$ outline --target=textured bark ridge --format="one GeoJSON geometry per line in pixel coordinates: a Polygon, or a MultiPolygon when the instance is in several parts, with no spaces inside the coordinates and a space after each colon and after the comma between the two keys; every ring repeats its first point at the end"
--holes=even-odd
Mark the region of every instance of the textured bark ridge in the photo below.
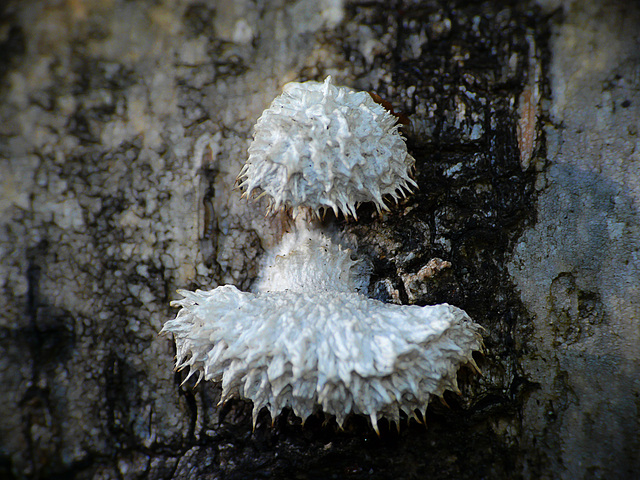
{"type": "Polygon", "coordinates": [[[336,1],[256,2],[248,1],[105,1],[29,2],[10,0],[0,7],[0,340],[0,402],[5,410],[0,423],[0,478],[152,479],[285,478],[631,478],[639,469],[638,304],[639,177],[638,8],[606,2],[564,2],[336,1]],[[379,214],[372,202],[359,205],[357,223],[340,215],[331,219],[357,256],[372,266],[367,296],[388,303],[422,306],[443,303],[459,306],[485,328],[481,375],[459,382],[461,394],[444,393],[445,404],[433,401],[420,423],[400,416],[400,432],[381,419],[378,437],[361,415],[346,417],[343,430],[320,415],[311,415],[304,425],[287,409],[273,421],[264,408],[252,429],[252,403],[236,400],[220,405],[221,387],[170,373],[176,352],[172,340],[157,333],[175,314],[168,303],[179,298],[175,290],[231,284],[247,292],[258,275],[263,253],[274,248],[288,225],[281,215],[264,218],[265,202],[245,203],[233,185],[245,162],[256,119],[289,81],[322,81],[330,74],[336,84],[376,93],[411,121],[402,131],[415,164],[416,193],[379,214]]]}

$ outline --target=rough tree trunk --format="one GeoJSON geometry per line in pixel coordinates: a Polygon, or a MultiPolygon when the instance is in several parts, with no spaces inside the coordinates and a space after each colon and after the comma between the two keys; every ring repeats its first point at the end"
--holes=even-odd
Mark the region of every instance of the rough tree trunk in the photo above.
{"type": "Polygon", "coordinates": [[[640,8],[611,2],[350,1],[78,0],[47,2],[9,0],[3,7],[0,31],[0,374],[0,478],[240,479],[251,478],[630,478],[640,473],[640,215],[640,8]],[[362,417],[353,417],[341,432],[331,420],[316,414],[304,425],[287,410],[272,422],[265,411],[252,432],[250,404],[240,400],[217,406],[220,392],[216,384],[180,385],[183,375],[173,372],[173,340],[156,334],[174,313],[169,306],[177,288],[212,287],[229,282],[245,289],[252,283],[261,251],[273,243],[280,226],[263,215],[263,205],[248,203],[233,188],[257,117],[289,80],[323,80],[330,73],[337,84],[376,92],[412,120],[407,135],[420,190],[382,216],[364,204],[357,223],[335,220],[358,245],[357,255],[373,263],[372,297],[403,304],[451,303],[463,308],[486,329],[482,377],[461,371],[462,395],[446,394],[447,405],[431,405],[424,426],[403,421],[398,431],[383,424],[378,438],[362,417]],[[452,264],[432,277],[414,275],[434,257],[452,264]]]}

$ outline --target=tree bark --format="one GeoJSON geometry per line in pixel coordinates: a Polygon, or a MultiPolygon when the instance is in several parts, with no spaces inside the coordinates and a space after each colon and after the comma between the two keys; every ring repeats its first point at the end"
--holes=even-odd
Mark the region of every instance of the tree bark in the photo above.
{"type": "Polygon", "coordinates": [[[23,2],[9,0],[0,19],[0,298],[5,309],[0,319],[0,402],[6,410],[0,421],[0,478],[232,479],[237,478],[631,478],[640,472],[640,361],[639,296],[640,106],[640,8],[603,0],[588,5],[550,0],[534,2],[404,1],[112,1],[23,2]],[[382,421],[378,437],[363,417],[352,416],[343,430],[319,412],[303,423],[288,410],[273,420],[263,411],[253,432],[250,403],[239,399],[220,405],[217,384],[181,385],[185,374],[173,372],[174,342],[157,332],[176,313],[169,305],[177,288],[209,288],[230,283],[247,290],[255,277],[261,253],[276,241],[284,225],[276,218],[264,216],[264,204],[247,202],[234,187],[258,116],[288,81],[323,80],[329,73],[337,84],[377,93],[411,121],[405,132],[419,190],[380,216],[372,205],[361,205],[357,222],[332,218],[374,268],[369,296],[388,302],[421,305],[446,302],[461,307],[486,329],[482,376],[460,371],[461,395],[445,394],[446,405],[431,404],[421,425],[403,420],[398,431],[382,421]]]}

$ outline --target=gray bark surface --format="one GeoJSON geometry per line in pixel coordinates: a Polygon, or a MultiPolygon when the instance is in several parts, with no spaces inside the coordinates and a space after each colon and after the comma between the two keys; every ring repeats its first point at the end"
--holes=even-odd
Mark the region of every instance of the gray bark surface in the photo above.
{"type": "Polygon", "coordinates": [[[0,350],[0,478],[16,479],[481,478],[633,478],[640,474],[640,247],[640,36],[640,8],[621,2],[522,2],[372,1],[86,1],[58,2],[10,1],[0,8],[0,350]],[[370,204],[360,207],[357,222],[331,217],[373,268],[370,296],[387,302],[422,305],[447,302],[465,309],[485,330],[486,353],[477,359],[484,375],[460,371],[461,395],[445,394],[446,405],[431,404],[421,425],[403,420],[399,430],[383,421],[379,438],[363,417],[352,416],[343,430],[320,413],[304,424],[287,409],[274,420],[263,410],[253,432],[250,403],[237,399],[219,406],[220,389],[212,383],[180,385],[185,374],[173,372],[174,342],[157,332],[176,313],[169,305],[178,288],[209,288],[230,283],[247,290],[255,276],[260,254],[277,240],[283,224],[264,214],[264,204],[247,202],[234,187],[257,117],[289,80],[322,80],[330,73],[336,84],[376,92],[412,121],[405,132],[420,189],[380,216],[370,204]]]}

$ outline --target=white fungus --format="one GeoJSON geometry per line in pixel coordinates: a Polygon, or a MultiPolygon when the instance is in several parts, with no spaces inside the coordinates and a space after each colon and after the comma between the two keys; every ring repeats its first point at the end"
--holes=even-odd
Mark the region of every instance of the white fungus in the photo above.
{"type": "MultiPolygon", "coordinates": [[[[340,427],[350,413],[368,415],[375,430],[382,415],[398,424],[401,410],[410,418],[425,410],[432,396],[442,396],[446,389],[457,391],[456,375],[462,364],[477,367],[471,354],[482,349],[481,327],[459,308],[444,304],[424,307],[390,305],[365,297],[370,276],[367,264],[351,258],[351,253],[330,238],[302,214],[295,231],[284,236],[279,244],[264,254],[262,267],[251,292],[242,292],[230,284],[207,291],[178,291],[185,298],[172,303],[181,308],[175,319],[167,322],[162,331],[173,333],[177,347],[176,368],[189,368],[188,378],[197,372],[199,379],[222,382],[222,402],[233,396],[252,400],[254,427],[260,410],[267,406],[273,418],[286,406],[304,420],[320,406],[325,413],[334,415],[340,427]]],[[[384,208],[383,195],[394,196],[416,184],[408,175],[415,160],[409,155],[394,118],[366,93],[332,85],[329,76],[325,82],[290,83],[258,120],[248,160],[240,175],[246,195],[257,189],[270,197],[270,208],[317,213],[327,207],[355,217],[359,202],[374,201],[378,209],[384,208]]]]}
{"type": "Polygon", "coordinates": [[[285,236],[281,244],[266,256],[269,260],[257,285],[257,293],[242,292],[230,284],[207,291],[179,291],[185,297],[173,304],[182,307],[175,320],[167,322],[163,330],[174,334],[177,347],[177,368],[190,367],[189,376],[198,372],[200,379],[222,382],[222,402],[233,396],[252,399],[254,426],[259,411],[266,406],[274,419],[283,407],[291,407],[295,414],[305,419],[319,406],[342,425],[348,413],[367,415],[377,431],[377,419],[383,416],[398,423],[400,410],[414,418],[416,410],[424,412],[432,396],[442,396],[445,390],[457,390],[456,375],[459,368],[466,363],[476,366],[471,353],[482,348],[481,327],[474,323],[463,310],[446,304],[422,307],[390,305],[368,298],[356,290],[368,283],[366,271],[350,258],[350,252],[336,245],[320,232],[303,230],[285,236]]]}
{"type": "Polygon", "coordinates": [[[248,196],[255,190],[269,197],[269,209],[306,207],[315,212],[327,209],[356,217],[356,207],[363,202],[374,202],[378,210],[387,208],[382,197],[388,195],[396,199],[417,184],[408,176],[415,161],[407,151],[406,143],[398,130],[397,118],[366,93],[332,85],[330,75],[323,83],[312,81],[302,83],[294,82],[285,85],[283,91],[262,114],[255,127],[254,139],[249,148],[249,159],[239,175],[240,185],[248,196]]]}

